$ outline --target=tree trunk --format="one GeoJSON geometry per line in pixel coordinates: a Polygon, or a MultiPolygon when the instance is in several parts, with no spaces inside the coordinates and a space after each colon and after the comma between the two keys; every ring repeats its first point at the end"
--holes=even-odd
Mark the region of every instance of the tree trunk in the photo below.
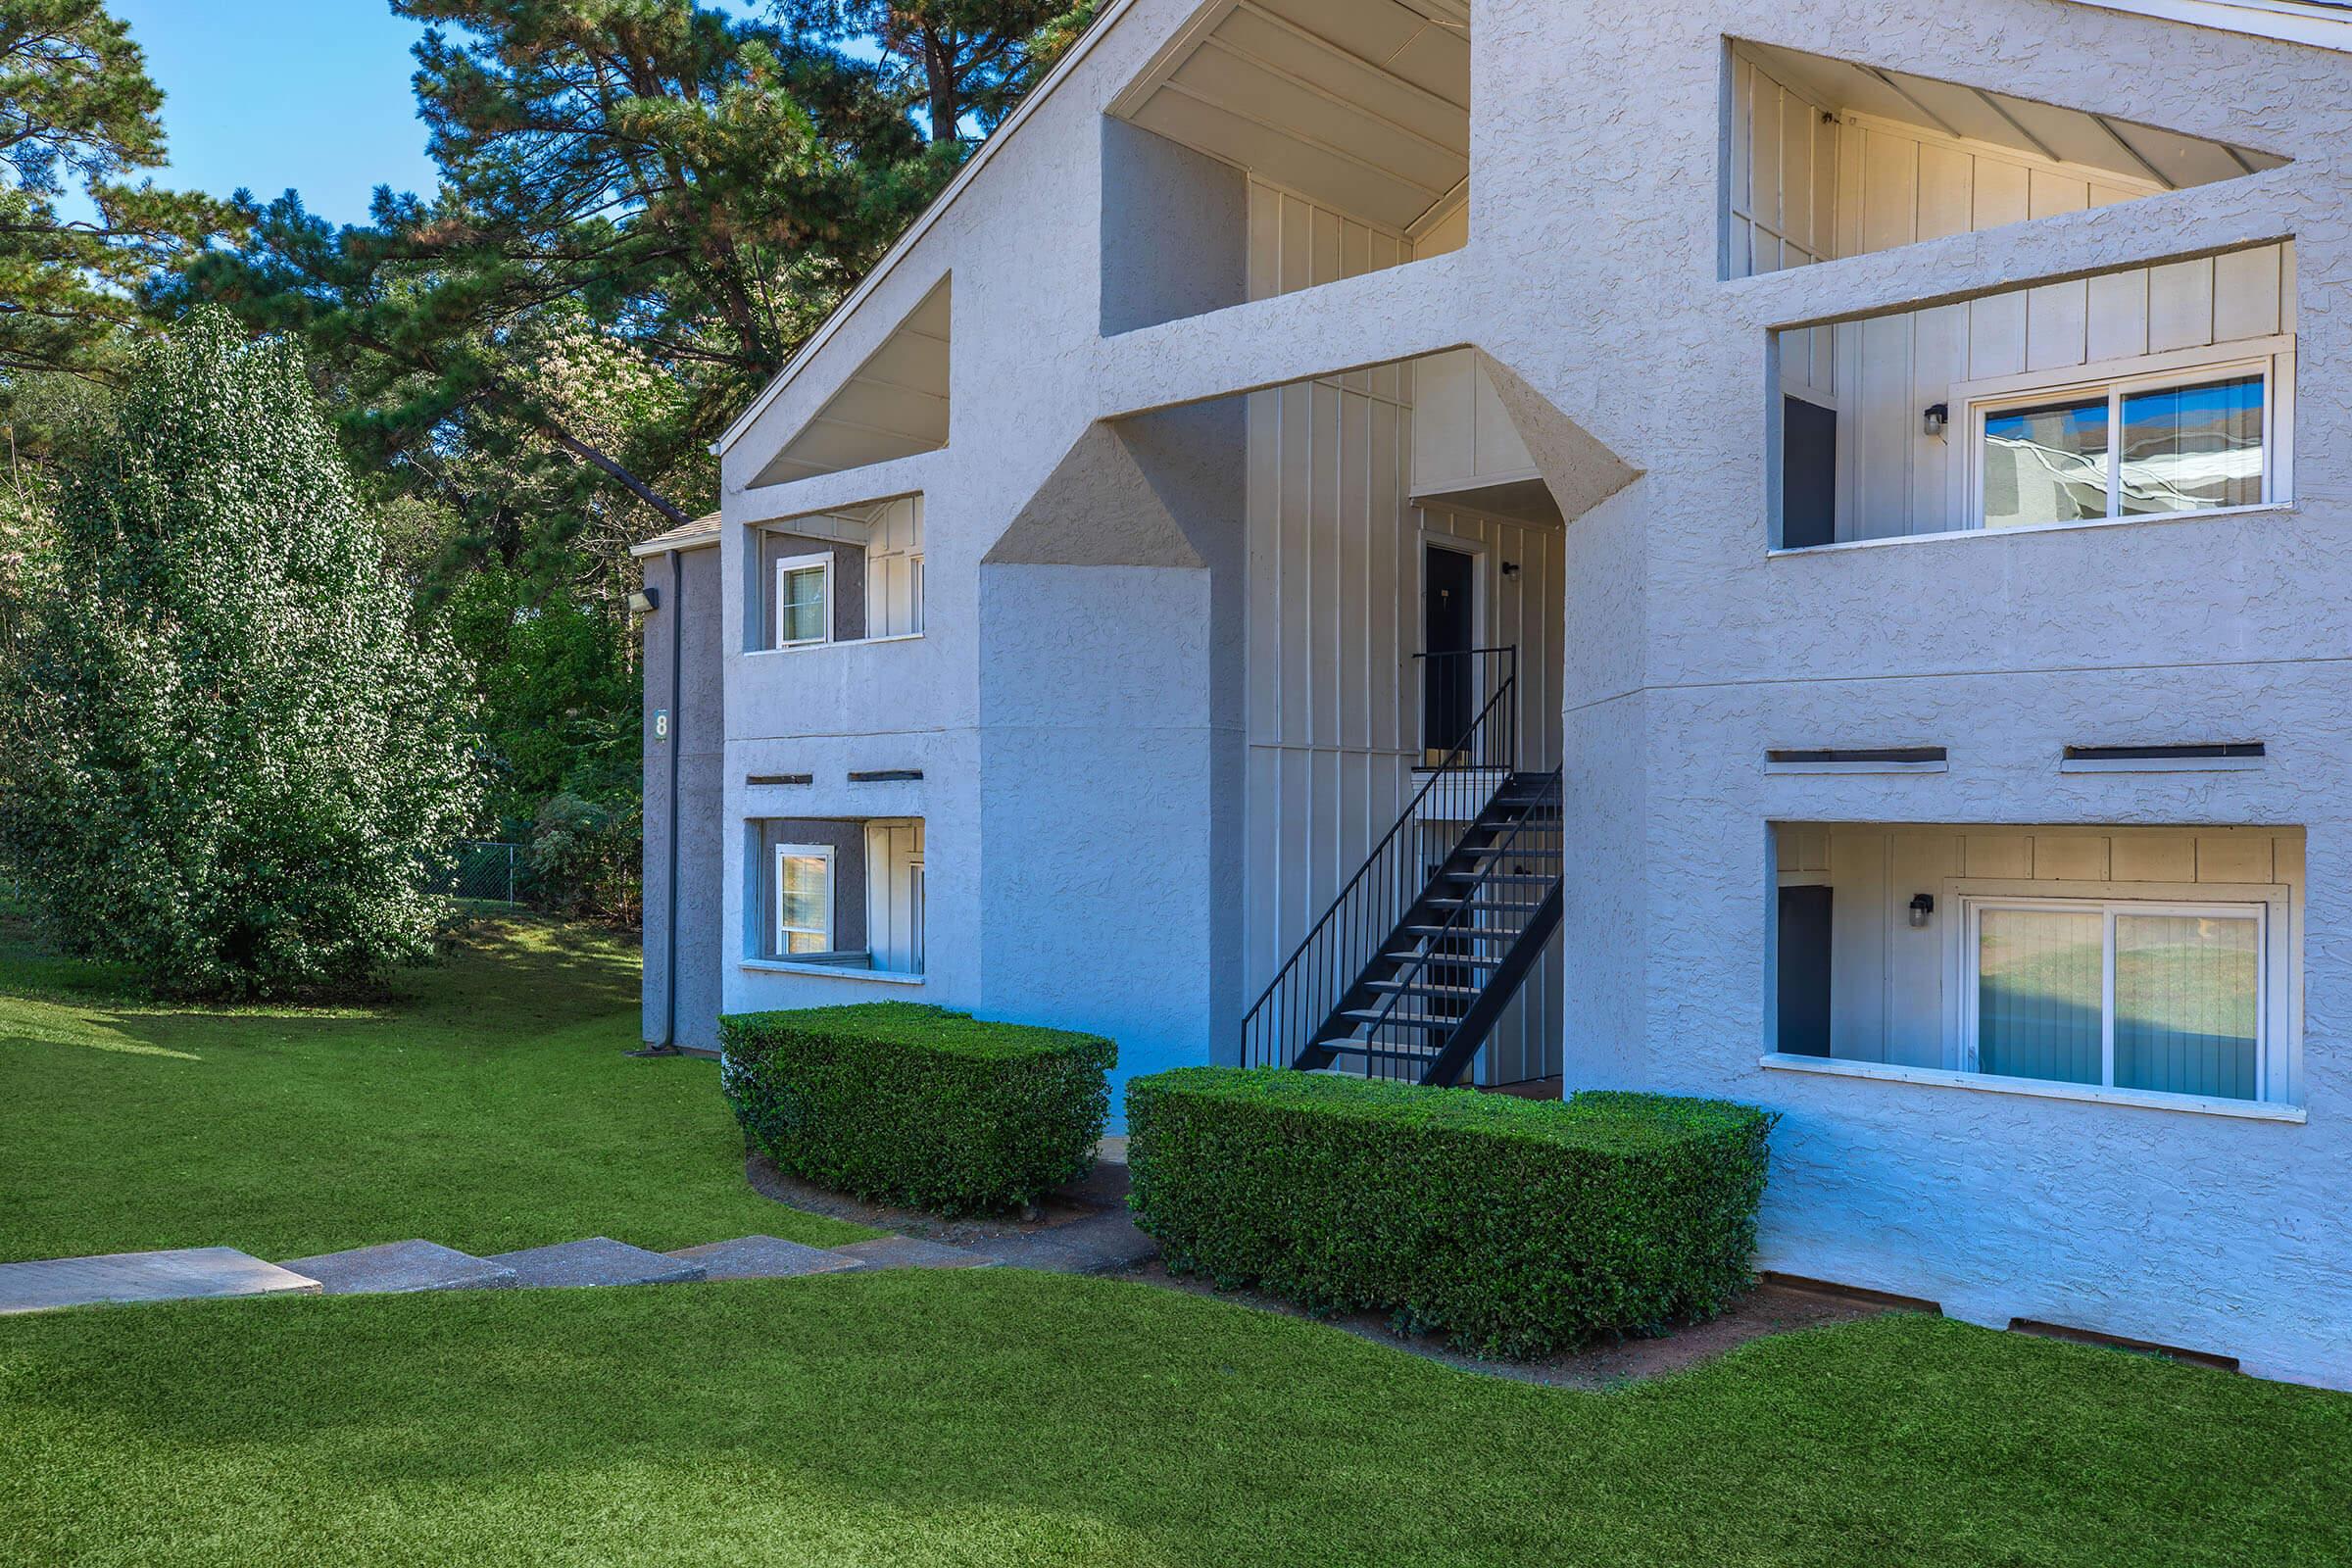
{"type": "Polygon", "coordinates": [[[931,123],[930,136],[934,143],[951,140],[956,136],[960,111],[954,58],[954,36],[927,29],[924,35],[924,56],[927,94],[931,123]]]}

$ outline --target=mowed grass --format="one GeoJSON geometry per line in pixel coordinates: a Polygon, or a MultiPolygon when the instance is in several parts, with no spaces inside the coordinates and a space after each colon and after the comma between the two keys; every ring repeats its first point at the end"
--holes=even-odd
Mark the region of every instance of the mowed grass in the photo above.
{"type": "Polygon", "coordinates": [[[0,1559],[64,1564],[1294,1564],[2086,1565],[2339,1564],[2352,1558],[2352,1398],[1910,1315],[1760,1341],[1691,1373],[1604,1395],[1538,1388],[1452,1370],[1314,1324],[1141,1285],[1000,1270],[851,1276],[661,1289],[178,1303],[0,1321],[0,1559]]]}
{"type": "Polygon", "coordinates": [[[693,1059],[636,1060],[623,1054],[638,1042],[636,950],[594,929],[531,919],[487,920],[466,930],[443,964],[402,973],[384,998],[347,1006],[197,1007],[149,1002],[120,974],[43,952],[21,923],[0,913],[0,1260],[224,1244],[275,1260],[419,1236],[478,1254],[603,1234],[660,1250],[760,1231],[825,1246],[872,1234],[762,1200],[744,1183],[741,1136],[719,1095],[715,1063],[693,1059]]]}

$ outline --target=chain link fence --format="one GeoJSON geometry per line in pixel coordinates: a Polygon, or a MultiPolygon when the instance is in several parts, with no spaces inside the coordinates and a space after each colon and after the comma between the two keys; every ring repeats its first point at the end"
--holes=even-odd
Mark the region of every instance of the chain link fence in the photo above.
{"type": "Polygon", "coordinates": [[[522,860],[522,846],[489,841],[460,841],[441,880],[441,891],[462,901],[513,905],[519,903],[527,890],[523,886],[526,870],[522,860]]]}

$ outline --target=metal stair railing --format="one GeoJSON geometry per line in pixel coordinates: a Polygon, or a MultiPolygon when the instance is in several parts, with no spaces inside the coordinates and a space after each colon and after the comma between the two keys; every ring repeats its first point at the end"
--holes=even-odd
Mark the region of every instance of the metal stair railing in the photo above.
{"type": "Polygon", "coordinates": [[[1529,900],[1516,925],[1480,926],[1470,920],[1496,875],[1526,875],[1498,870],[1515,855],[1532,856],[1538,851],[1565,855],[1564,771],[1556,768],[1544,777],[1539,794],[1516,811],[1498,838],[1481,852],[1485,863],[1473,879],[1459,884],[1457,902],[1439,930],[1424,938],[1420,951],[1402,962],[1383,1006],[1361,1033],[1361,1054],[1366,1076],[1408,1076],[1377,1070],[1384,1061],[1419,1061],[1422,1083],[1450,1081],[1468,1062],[1458,1059],[1476,1050],[1531,965],[1527,961],[1497,963],[1477,981],[1473,1000],[1442,1041],[1433,1041],[1428,1033],[1393,1021],[1417,978],[1427,977],[1432,966],[1467,966],[1461,953],[1446,951],[1449,944],[1508,944],[1514,950],[1543,924],[1545,902],[1557,899],[1565,865],[1553,871],[1542,898],[1529,900]],[[1405,1030],[1412,1039],[1385,1038],[1386,1030],[1405,1030]]]}
{"type": "Polygon", "coordinates": [[[1491,799],[1515,773],[1518,750],[1514,647],[1437,657],[1480,661],[1502,671],[1492,692],[1457,743],[1437,755],[1428,777],[1356,872],[1302,939],[1247,1013],[1242,1025],[1241,1065],[1289,1067],[1313,1041],[1340,1000],[1352,988],[1428,887],[1433,867],[1447,861],[1476,827],[1491,799]],[[1431,845],[1425,829],[1442,823],[1450,827],[1442,845],[1431,845]]]}

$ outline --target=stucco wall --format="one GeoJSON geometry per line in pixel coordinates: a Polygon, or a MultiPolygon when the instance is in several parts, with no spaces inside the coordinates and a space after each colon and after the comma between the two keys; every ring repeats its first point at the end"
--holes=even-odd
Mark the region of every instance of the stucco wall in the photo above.
{"type": "MultiPolygon", "coordinates": [[[[1218,613],[1216,566],[981,565],[982,558],[1096,421],[1469,344],[1642,476],[1598,505],[1569,504],[1563,719],[1575,835],[1563,937],[1569,1081],[1739,1097],[1783,1112],[1762,1263],[1929,1298],[1987,1323],[2030,1316],[2243,1356],[2250,1369],[2350,1385],[2352,1075],[2343,1034],[2352,1000],[2352,749],[2342,539],[2352,520],[2352,73],[2345,56],[2047,0],[1987,0],[1960,11],[1857,0],[1481,1],[1476,24],[1469,244],[1459,253],[1103,337],[1103,107],[1192,14],[1187,0],[1133,0],[723,456],[724,509],[737,525],[920,490],[927,496],[929,614],[919,642],[790,656],[741,655],[743,532],[726,533],[727,820],[760,813],[745,773],[813,771],[795,812],[871,814],[848,769],[921,767],[891,809],[929,820],[931,1000],[1127,1030],[1135,1061],[1206,1053],[1198,928],[1211,898],[1223,709],[1198,628],[1218,613]],[[1783,1073],[1762,1067],[1772,821],[2300,824],[2309,834],[2305,1125],[1783,1073]],[[1958,535],[1775,558],[1764,548],[1769,333],[2294,238],[2303,374],[2292,510],[2015,536],[1958,535]],[[1726,35],[1899,68],[2292,155],[2289,168],[2141,201],[1729,282],[1718,276],[1726,35]],[[745,487],[842,378],[948,272],[955,274],[954,427],[947,450],[783,486],[745,487]],[[2064,744],[2265,738],[2272,766],[2198,779],[2057,774],[2064,744]],[[1767,746],[1946,744],[1951,770],[1918,778],[1767,777],[1767,746]]],[[[728,972],[729,1006],[850,1001],[870,982],[728,972]]],[[[1152,320],[1131,295],[1113,318],[1152,320]]]]}
{"type": "Polygon", "coordinates": [[[690,1049],[715,1049],[720,985],[723,749],[718,551],[707,546],[648,561],[646,580],[662,598],[659,609],[643,620],[644,715],[643,775],[644,978],[641,990],[642,1038],[651,1044],[668,1041],[690,1049]],[[676,909],[670,909],[671,772],[673,751],[676,770],[676,909]],[[667,738],[656,734],[656,714],[672,708],[672,668],[680,675],[667,738]],[[676,999],[674,1037],[669,1004],[673,929],[676,999]]]}

